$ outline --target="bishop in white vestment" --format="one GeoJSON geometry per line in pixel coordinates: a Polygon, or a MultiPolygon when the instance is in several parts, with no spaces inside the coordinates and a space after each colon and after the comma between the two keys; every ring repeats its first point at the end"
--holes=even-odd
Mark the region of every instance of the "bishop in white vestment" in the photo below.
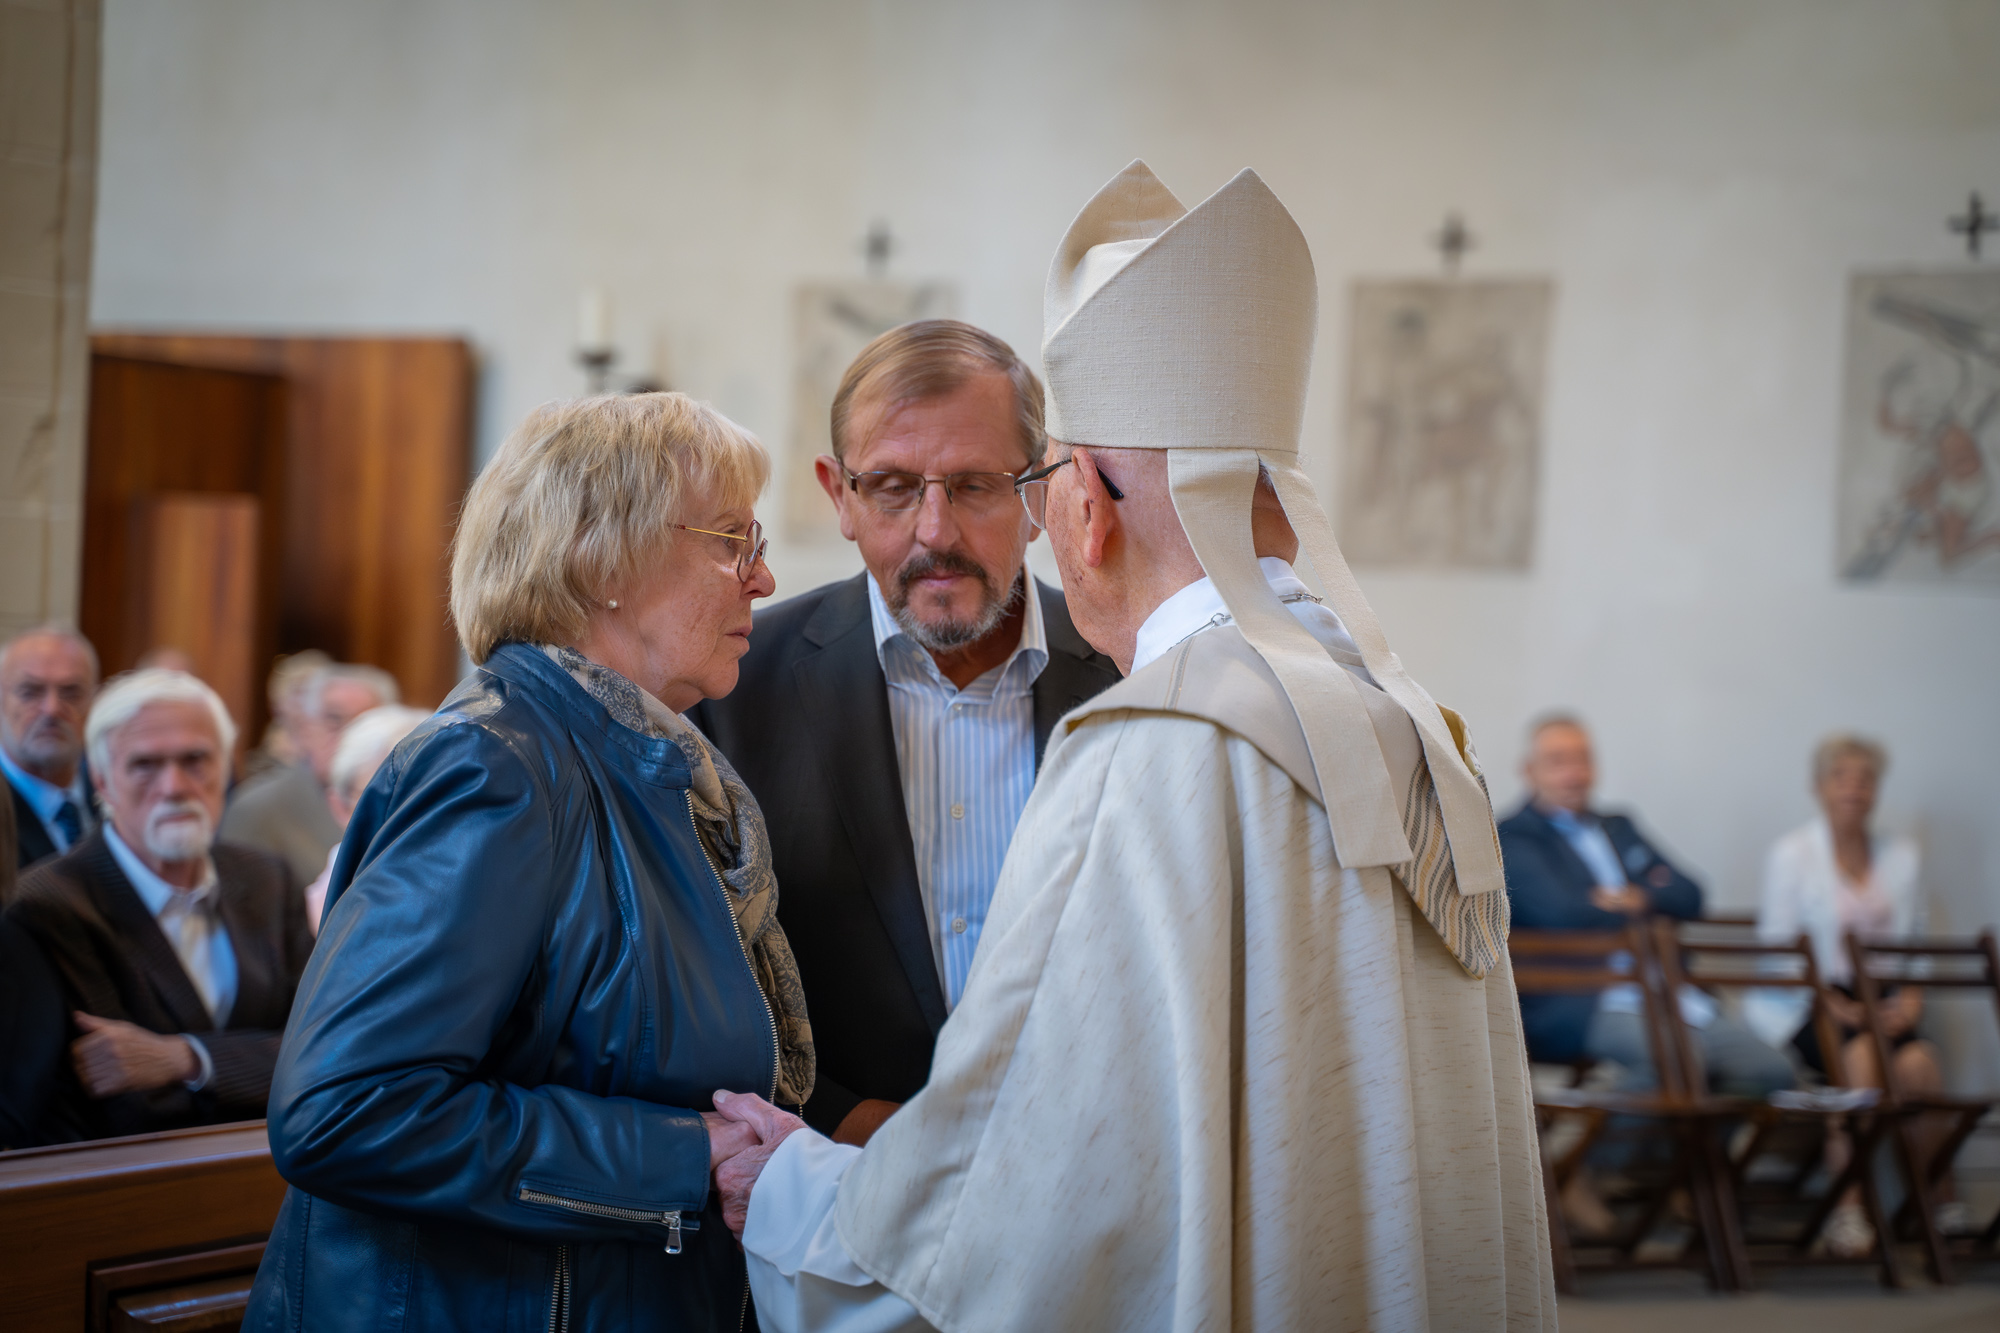
{"type": "Polygon", "coordinates": [[[1316,283],[1304,238],[1277,198],[1248,171],[1190,212],[1137,162],[1088,203],[1057,251],[1044,308],[1051,469],[1025,486],[1030,512],[1048,528],[1077,627],[1129,677],[1063,720],[1017,830],[962,1000],[939,1035],[930,1083],[860,1149],[834,1145],[751,1095],[717,1094],[718,1111],[757,1124],[762,1143],[717,1173],[743,1231],[759,1316],[767,1330],[1554,1329],[1555,1307],[1527,1066],[1505,949],[1506,904],[1490,807],[1462,723],[1412,682],[1384,639],[1295,460],[1316,315],[1316,283]],[[1301,553],[1317,576],[1324,602],[1292,570],[1301,553]]]}

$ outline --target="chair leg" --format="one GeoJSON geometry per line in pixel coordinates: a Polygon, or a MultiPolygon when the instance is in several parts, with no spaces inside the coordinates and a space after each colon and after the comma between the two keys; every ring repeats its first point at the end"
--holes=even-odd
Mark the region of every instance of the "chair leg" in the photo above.
{"type": "MultiPolygon", "coordinates": [[[[1917,1235],[1923,1246],[1932,1280],[1940,1285],[1952,1285],[1956,1279],[1945,1245],[1937,1230],[1929,1185],[1928,1164],[1921,1161],[1914,1145],[1909,1114],[1892,1112],[1890,1130],[1909,1194],[1905,1209],[1914,1212],[1917,1235]]],[[[1893,1232],[1884,1238],[1886,1243],[1893,1244],[1893,1232]]]]}
{"type": "Polygon", "coordinates": [[[1551,1163],[1544,1161],[1541,1174],[1550,1244],[1554,1284],[1559,1295],[1570,1296],[1578,1294],[1575,1269],[1565,1218],[1562,1213],[1559,1198],[1560,1189],[1551,1163]]]}
{"type": "Polygon", "coordinates": [[[1853,1132],[1854,1155],[1832,1198],[1837,1199],[1849,1186],[1851,1177],[1860,1185],[1866,1211],[1875,1230],[1877,1253],[1882,1272],[1881,1281],[1886,1288],[1900,1289],[1908,1285],[1903,1271],[1894,1222],[1888,1216],[1873,1167],[1873,1163],[1888,1117],[1877,1114],[1865,1132],[1858,1129],[1853,1132]]]}
{"type": "Polygon", "coordinates": [[[1690,1122],[1688,1130],[1695,1153],[1690,1163],[1692,1177],[1697,1186],[1697,1214],[1700,1218],[1713,1259],[1724,1275],[1723,1289],[1732,1292],[1748,1291],[1753,1285],[1732,1183],[1733,1177],[1725,1146],[1719,1140],[1720,1123],[1698,1120],[1690,1122]]]}

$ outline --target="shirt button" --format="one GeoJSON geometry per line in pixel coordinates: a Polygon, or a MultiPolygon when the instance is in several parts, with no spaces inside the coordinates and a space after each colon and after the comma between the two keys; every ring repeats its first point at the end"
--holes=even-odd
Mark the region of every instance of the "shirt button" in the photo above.
{"type": "Polygon", "coordinates": [[[950,812],[953,819],[962,819],[964,816],[964,804],[956,803],[951,806],[950,812]]]}
{"type": "Polygon", "coordinates": [[[955,934],[962,934],[967,930],[968,924],[964,918],[960,917],[952,920],[952,929],[955,934]]]}

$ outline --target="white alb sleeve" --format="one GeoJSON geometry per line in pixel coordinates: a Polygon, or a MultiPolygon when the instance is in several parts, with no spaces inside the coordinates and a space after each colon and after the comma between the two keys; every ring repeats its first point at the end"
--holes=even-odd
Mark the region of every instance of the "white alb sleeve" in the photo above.
{"type": "Polygon", "coordinates": [[[802,1129],[791,1134],[773,1153],[751,1192],[743,1239],[751,1289],[763,1333],[911,1333],[932,1328],[909,1304],[857,1266],[836,1232],[835,1205],[841,1179],[863,1150],[835,1143],[814,1131],[802,1129]]]}

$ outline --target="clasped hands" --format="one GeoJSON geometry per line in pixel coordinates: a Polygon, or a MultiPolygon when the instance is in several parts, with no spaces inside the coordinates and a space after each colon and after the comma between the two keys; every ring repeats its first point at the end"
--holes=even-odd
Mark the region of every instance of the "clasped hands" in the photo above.
{"type": "Polygon", "coordinates": [[[804,1121],[775,1107],[758,1095],[717,1090],[713,1097],[716,1111],[700,1113],[709,1134],[711,1168],[722,1204],[724,1221],[740,1242],[745,1225],[751,1192],[769,1158],[790,1134],[806,1127],[804,1121]]]}

